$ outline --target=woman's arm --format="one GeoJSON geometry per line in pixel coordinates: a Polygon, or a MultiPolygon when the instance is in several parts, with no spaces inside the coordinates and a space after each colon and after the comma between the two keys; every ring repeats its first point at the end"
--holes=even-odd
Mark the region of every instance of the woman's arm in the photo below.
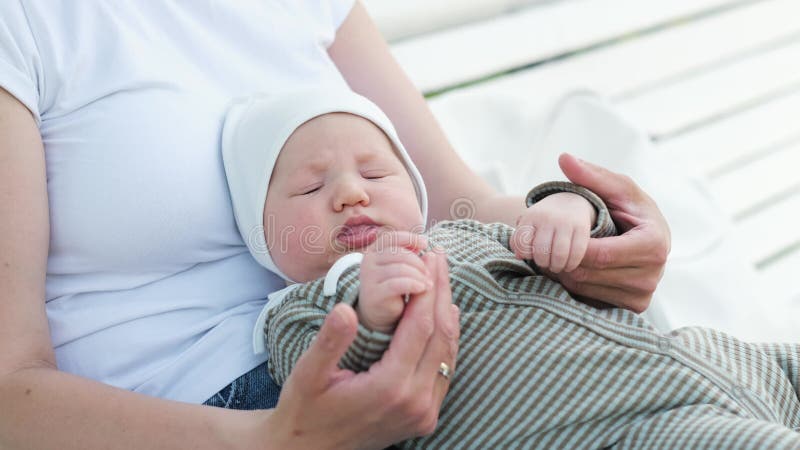
{"type": "Polygon", "coordinates": [[[0,89],[0,227],[0,405],[0,448],[60,448],[64,449],[125,448],[237,448],[236,434],[252,421],[244,418],[242,413],[161,400],[136,394],[58,371],[50,338],[45,309],[45,278],[49,238],[49,218],[43,145],[33,117],[27,109],[4,90],[0,89]]]}
{"type": "Polygon", "coordinates": [[[331,57],[352,89],[376,103],[388,116],[396,128],[401,139],[423,176],[429,195],[429,223],[451,219],[450,208],[458,199],[468,199],[476,204],[474,219],[482,221],[501,221],[512,224],[524,208],[524,198],[503,198],[484,180],[470,169],[454,150],[418,89],[413,84],[391,54],[389,48],[361,3],[357,1],[353,9],[338,31],[334,42],[328,50],[331,57]]]}
{"type": "MultiPolygon", "coordinates": [[[[369,98],[384,110],[395,126],[401,139],[420,170],[428,188],[430,212],[429,217],[432,222],[451,219],[450,207],[466,200],[474,205],[475,219],[485,222],[503,222],[513,225],[525,209],[523,198],[499,194],[467,166],[451,146],[421,94],[411,82],[391,54],[388,46],[359,1],[338,31],[328,52],[352,89],[369,98]]],[[[592,239],[582,266],[588,271],[577,271],[581,278],[575,279],[572,273],[560,274],[559,279],[575,294],[596,298],[637,311],[645,310],[663,270],[669,248],[668,227],[655,204],[629,178],[607,172],[607,179],[591,178],[593,185],[583,184],[606,201],[614,219],[627,218],[624,224],[617,223],[623,235],[610,240],[592,239]]],[[[569,179],[578,172],[565,172],[569,179]]]]}

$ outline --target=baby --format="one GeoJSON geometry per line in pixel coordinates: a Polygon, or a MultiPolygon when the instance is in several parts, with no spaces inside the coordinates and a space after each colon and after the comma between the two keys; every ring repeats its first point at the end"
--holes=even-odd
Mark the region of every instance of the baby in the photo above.
{"type": "Polygon", "coordinates": [[[527,194],[529,226],[520,229],[468,220],[441,222],[424,232],[427,208],[424,183],[385,115],[370,101],[349,91],[334,88],[303,90],[273,97],[257,97],[234,107],[225,122],[223,153],[237,224],[254,258],[292,284],[270,297],[256,328],[256,348],[269,350],[271,376],[281,385],[297,360],[309,345],[328,312],[338,301],[352,304],[359,315],[359,335],[339,364],[354,371],[364,371],[381,357],[409,297],[431,288],[430,276],[419,255],[432,247],[447,252],[453,300],[461,309],[461,338],[457,373],[439,372],[451,382],[434,434],[398,443],[399,448],[800,448],[800,399],[800,348],[796,345],[752,345],[710,329],[686,328],[664,335],[631,311],[616,309],[598,310],[578,302],[556,282],[542,275],[530,256],[546,254],[545,264],[572,271],[581,261],[589,238],[614,234],[613,223],[602,201],[586,189],[566,183],[545,183],[527,194]]]}

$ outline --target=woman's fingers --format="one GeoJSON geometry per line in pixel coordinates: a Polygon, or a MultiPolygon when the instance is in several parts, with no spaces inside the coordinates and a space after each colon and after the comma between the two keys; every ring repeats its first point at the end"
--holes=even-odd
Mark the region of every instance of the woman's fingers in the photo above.
{"type": "Polygon", "coordinates": [[[448,380],[438,374],[439,364],[444,361],[454,372],[458,337],[458,317],[453,308],[445,255],[429,252],[422,258],[434,277],[435,287],[413,297],[404,311],[389,348],[381,360],[365,372],[355,374],[338,369],[338,362],[354,338],[357,324],[354,311],[347,305],[339,304],[328,315],[313,344],[299,360],[284,388],[284,392],[274,415],[283,429],[299,430],[304,437],[295,435],[294,440],[307,448],[319,448],[320,441],[339,448],[353,447],[353,442],[380,449],[388,443],[412,436],[428,434],[434,430],[440,407],[449,386],[448,380]],[[364,420],[352,420],[361,416],[364,420]]]}
{"type": "Polygon", "coordinates": [[[584,235],[579,236],[577,232],[573,232],[573,235],[571,241],[570,254],[564,269],[567,272],[571,272],[578,268],[585,255],[589,240],[588,236],[584,235]]]}
{"type": "Polygon", "coordinates": [[[430,253],[430,270],[436,274],[436,281],[433,291],[435,295],[434,303],[435,321],[435,330],[428,346],[420,361],[417,373],[423,383],[429,380],[435,383],[436,397],[437,402],[441,402],[449,387],[449,383],[441,383],[445,378],[438,373],[441,363],[445,363],[450,369],[451,373],[455,373],[459,333],[458,315],[454,313],[446,256],[438,253],[430,253]]]}
{"type": "Polygon", "coordinates": [[[598,299],[636,311],[646,310],[658,282],[661,278],[670,249],[671,239],[668,225],[654,201],[628,177],[580,160],[568,154],[562,154],[559,159],[561,169],[570,181],[583,186],[597,193],[605,202],[615,223],[623,234],[619,236],[590,240],[584,257],[578,269],[558,277],[570,292],[598,299]],[[637,271],[625,279],[617,269],[630,268],[637,271]]]}
{"type": "Polygon", "coordinates": [[[603,199],[620,231],[627,233],[630,229],[649,224],[650,228],[646,231],[649,239],[656,241],[664,248],[665,253],[669,252],[671,241],[668,224],[653,199],[648,196],[630,177],[610,171],[602,167],[580,160],[569,154],[562,154],[559,158],[559,164],[563,172],[571,182],[590,189],[603,199]]]}
{"type": "Polygon", "coordinates": [[[652,233],[647,232],[647,226],[633,229],[622,235],[590,240],[581,266],[587,268],[600,270],[624,267],[633,267],[662,266],[666,261],[668,252],[658,240],[654,240],[652,233]]]}
{"type": "Polygon", "coordinates": [[[602,285],[612,288],[622,289],[630,292],[633,294],[645,294],[654,290],[660,278],[660,273],[651,271],[636,267],[627,267],[611,269],[589,269],[579,266],[576,270],[568,274],[560,274],[559,279],[563,281],[568,281],[570,285],[579,288],[583,285],[602,285]]]}
{"type": "Polygon", "coordinates": [[[608,170],[604,168],[579,159],[572,155],[565,153],[559,156],[558,162],[562,171],[570,181],[578,185],[583,186],[592,191],[602,198],[609,208],[614,210],[618,209],[632,212],[636,208],[633,204],[635,195],[639,193],[644,194],[629,177],[608,170]]]}
{"type": "Polygon", "coordinates": [[[434,274],[434,287],[420,294],[412,296],[398,325],[389,351],[399,354],[386,359],[397,361],[398,366],[412,364],[414,368],[405,375],[410,375],[427,358],[434,354],[440,358],[435,364],[437,369],[442,357],[454,360],[458,337],[458,324],[453,315],[452,299],[445,255],[437,252],[429,252],[424,255],[423,259],[429,271],[434,274]]]}
{"type": "Polygon", "coordinates": [[[567,229],[563,230],[555,230],[554,237],[552,244],[552,253],[550,259],[550,265],[549,270],[555,273],[559,273],[564,270],[570,257],[570,253],[573,237],[576,232],[571,229],[567,229]]]}
{"type": "MultiPolygon", "coordinates": [[[[390,345],[381,362],[385,365],[387,370],[399,379],[404,379],[412,376],[434,332],[435,322],[434,323],[435,289],[430,289],[421,294],[413,295],[405,308],[390,345]]],[[[423,258],[428,258],[428,253],[423,258]]]]}
{"type": "Polygon", "coordinates": [[[644,293],[632,292],[624,288],[614,288],[606,285],[585,283],[575,287],[574,289],[569,287],[567,282],[562,284],[579,300],[585,301],[594,306],[598,306],[597,301],[590,303],[589,302],[595,299],[603,299],[601,303],[627,309],[637,313],[645,312],[653,295],[644,293]]]}
{"type": "Polygon", "coordinates": [[[585,269],[580,267],[573,271],[556,274],[545,271],[547,275],[558,279],[569,292],[575,295],[596,299],[600,299],[604,302],[638,312],[642,312],[648,305],[660,277],[660,273],[631,267],[603,270],[585,269]]]}

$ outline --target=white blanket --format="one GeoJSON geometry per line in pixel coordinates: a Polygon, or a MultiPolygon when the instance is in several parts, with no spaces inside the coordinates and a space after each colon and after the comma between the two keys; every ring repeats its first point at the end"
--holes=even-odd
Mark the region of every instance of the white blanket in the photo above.
{"type": "Polygon", "coordinates": [[[584,159],[631,176],[659,205],[672,230],[672,249],[665,273],[647,315],[656,325],[665,330],[688,325],[699,325],[713,327],[752,341],[800,341],[800,327],[792,325],[792,317],[800,317],[797,311],[786,311],[783,305],[769,303],[779,296],[771,295],[769,287],[760,285],[758,274],[737,248],[730,221],[714,201],[703,180],[694,178],[657,151],[647,135],[606,101],[590,92],[572,92],[544,109],[518,94],[485,98],[457,93],[431,100],[431,105],[454,145],[470,166],[503,192],[522,194],[539,181],[564,178],[557,166],[557,155],[566,151],[584,159]]]}

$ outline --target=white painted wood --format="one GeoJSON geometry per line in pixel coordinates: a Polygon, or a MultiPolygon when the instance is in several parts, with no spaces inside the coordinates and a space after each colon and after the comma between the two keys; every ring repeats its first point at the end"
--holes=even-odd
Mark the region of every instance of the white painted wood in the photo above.
{"type": "MultiPolygon", "coordinates": [[[[735,224],[732,234],[736,239],[748,259],[753,265],[758,266],[764,263],[769,259],[800,240],[800,191],[798,193],[782,201],[770,206],[756,215],[746,218],[735,224]]],[[[796,268],[800,270],[800,265],[796,268]]],[[[800,272],[796,273],[800,277],[800,272]]]]}
{"type": "Polygon", "coordinates": [[[735,0],[677,0],[654,2],[635,0],[593,0],[589,1],[570,1],[539,5],[521,10],[516,13],[400,42],[392,47],[395,56],[417,86],[424,92],[428,92],[486,76],[580,49],[651,27],[686,18],[721,7],[743,3],[735,0]]]}
{"type": "Polygon", "coordinates": [[[752,105],[780,91],[800,87],[800,40],[788,45],[778,47],[679,81],[624,101],[621,104],[630,115],[636,117],[654,136],[663,136],[678,132],[683,129],[752,105]]]}
{"type": "Polygon", "coordinates": [[[785,313],[795,312],[792,315],[795,322],[800,315],[800,283],[797,282],[800,275],[800,249],[796,249],[795,251],[769,266],[764,268],[761,272],[762,284],[767,288],[774,292],[781,304],[775,306],[785,313]]]}
{"type": "Polygon", "coordinates": [[[800,15],[800,0],[661,2],[637,2],[625,0],[578,1],[547,4],[393,44],[393,50],[414,80],[426,92],[542,61],[539,65],[448,92],[430,100],[434,107],[473,97],[483,102],[520,95],[542,104],[575,87],[587,87],[611,98],[626,109],[629,117],[660,137],[657,148],[708,181],[713,195],[735,220],[729,236],[749,266],[759,269],[765,285],[776,292],[765,309],[793,302],[800,315],[800,286],[795,279],[800,273],[800,119],[800,15]],[[669,7],[675,16],[688,18],[640,35],[614,40],[621,35],[669,21],[669,7]],[[616,23],[607,13],[622,10],[628,18],[616,23]],[[647,17],[643,9],[654,7],[660,10],[647,17]],[[568,55],[551,62],[547,58],[568,55]]]}
{"type": "Polygon", "coordinates": [[[749,160],[765,149],[800,138],[800,112],[800,88],[796,92],[762,104],[757,107],[658,143],[659,150],[678,161],[681,166],[700,176],[715,176],[749,160]]]}
{"type": "Polygon", "coordinates": [[[454,95],[470,95],[471,91],[486,96],[504,92],[525,93],[543,104],[569,90],[579,87],[585,87],[612,98],[628,97],[638,92],[655,89],[671,80],[689,75],[728,60],[739,58],[748,53],[757,53],[794,37],[800,37],[800,21],[796,20],[798,4],[797,0],[779,0],[756,3],[725,11],[700,19],[669,27],[656,33],[648,34],[625,40],[614,45],[582,53],[572,57],[538,66],[457,91],[454,95]]]}
{"type": "Polygon", "coordinates": [[[798,173],[800,166],[800,141],[776,151],[771,152],[761,159],[754,161],[738,170],[723,175],[713,180],[710,184],[712,192],[720,202],[721,207],[735,217],[743,215],[755,207],[772,198],[791,191],[800,192],[800,177],[798,173]]]}
{"type": "Polygon", "coordinates": [[[510,12],[523,6],[550,1],[574,1],[572,0],[472,0],[468,1],[458,0],[362,0],[370,15],[387,41],[391,42],[412,36],[441,30],[455,26],[486,19],[510,12]]]}

